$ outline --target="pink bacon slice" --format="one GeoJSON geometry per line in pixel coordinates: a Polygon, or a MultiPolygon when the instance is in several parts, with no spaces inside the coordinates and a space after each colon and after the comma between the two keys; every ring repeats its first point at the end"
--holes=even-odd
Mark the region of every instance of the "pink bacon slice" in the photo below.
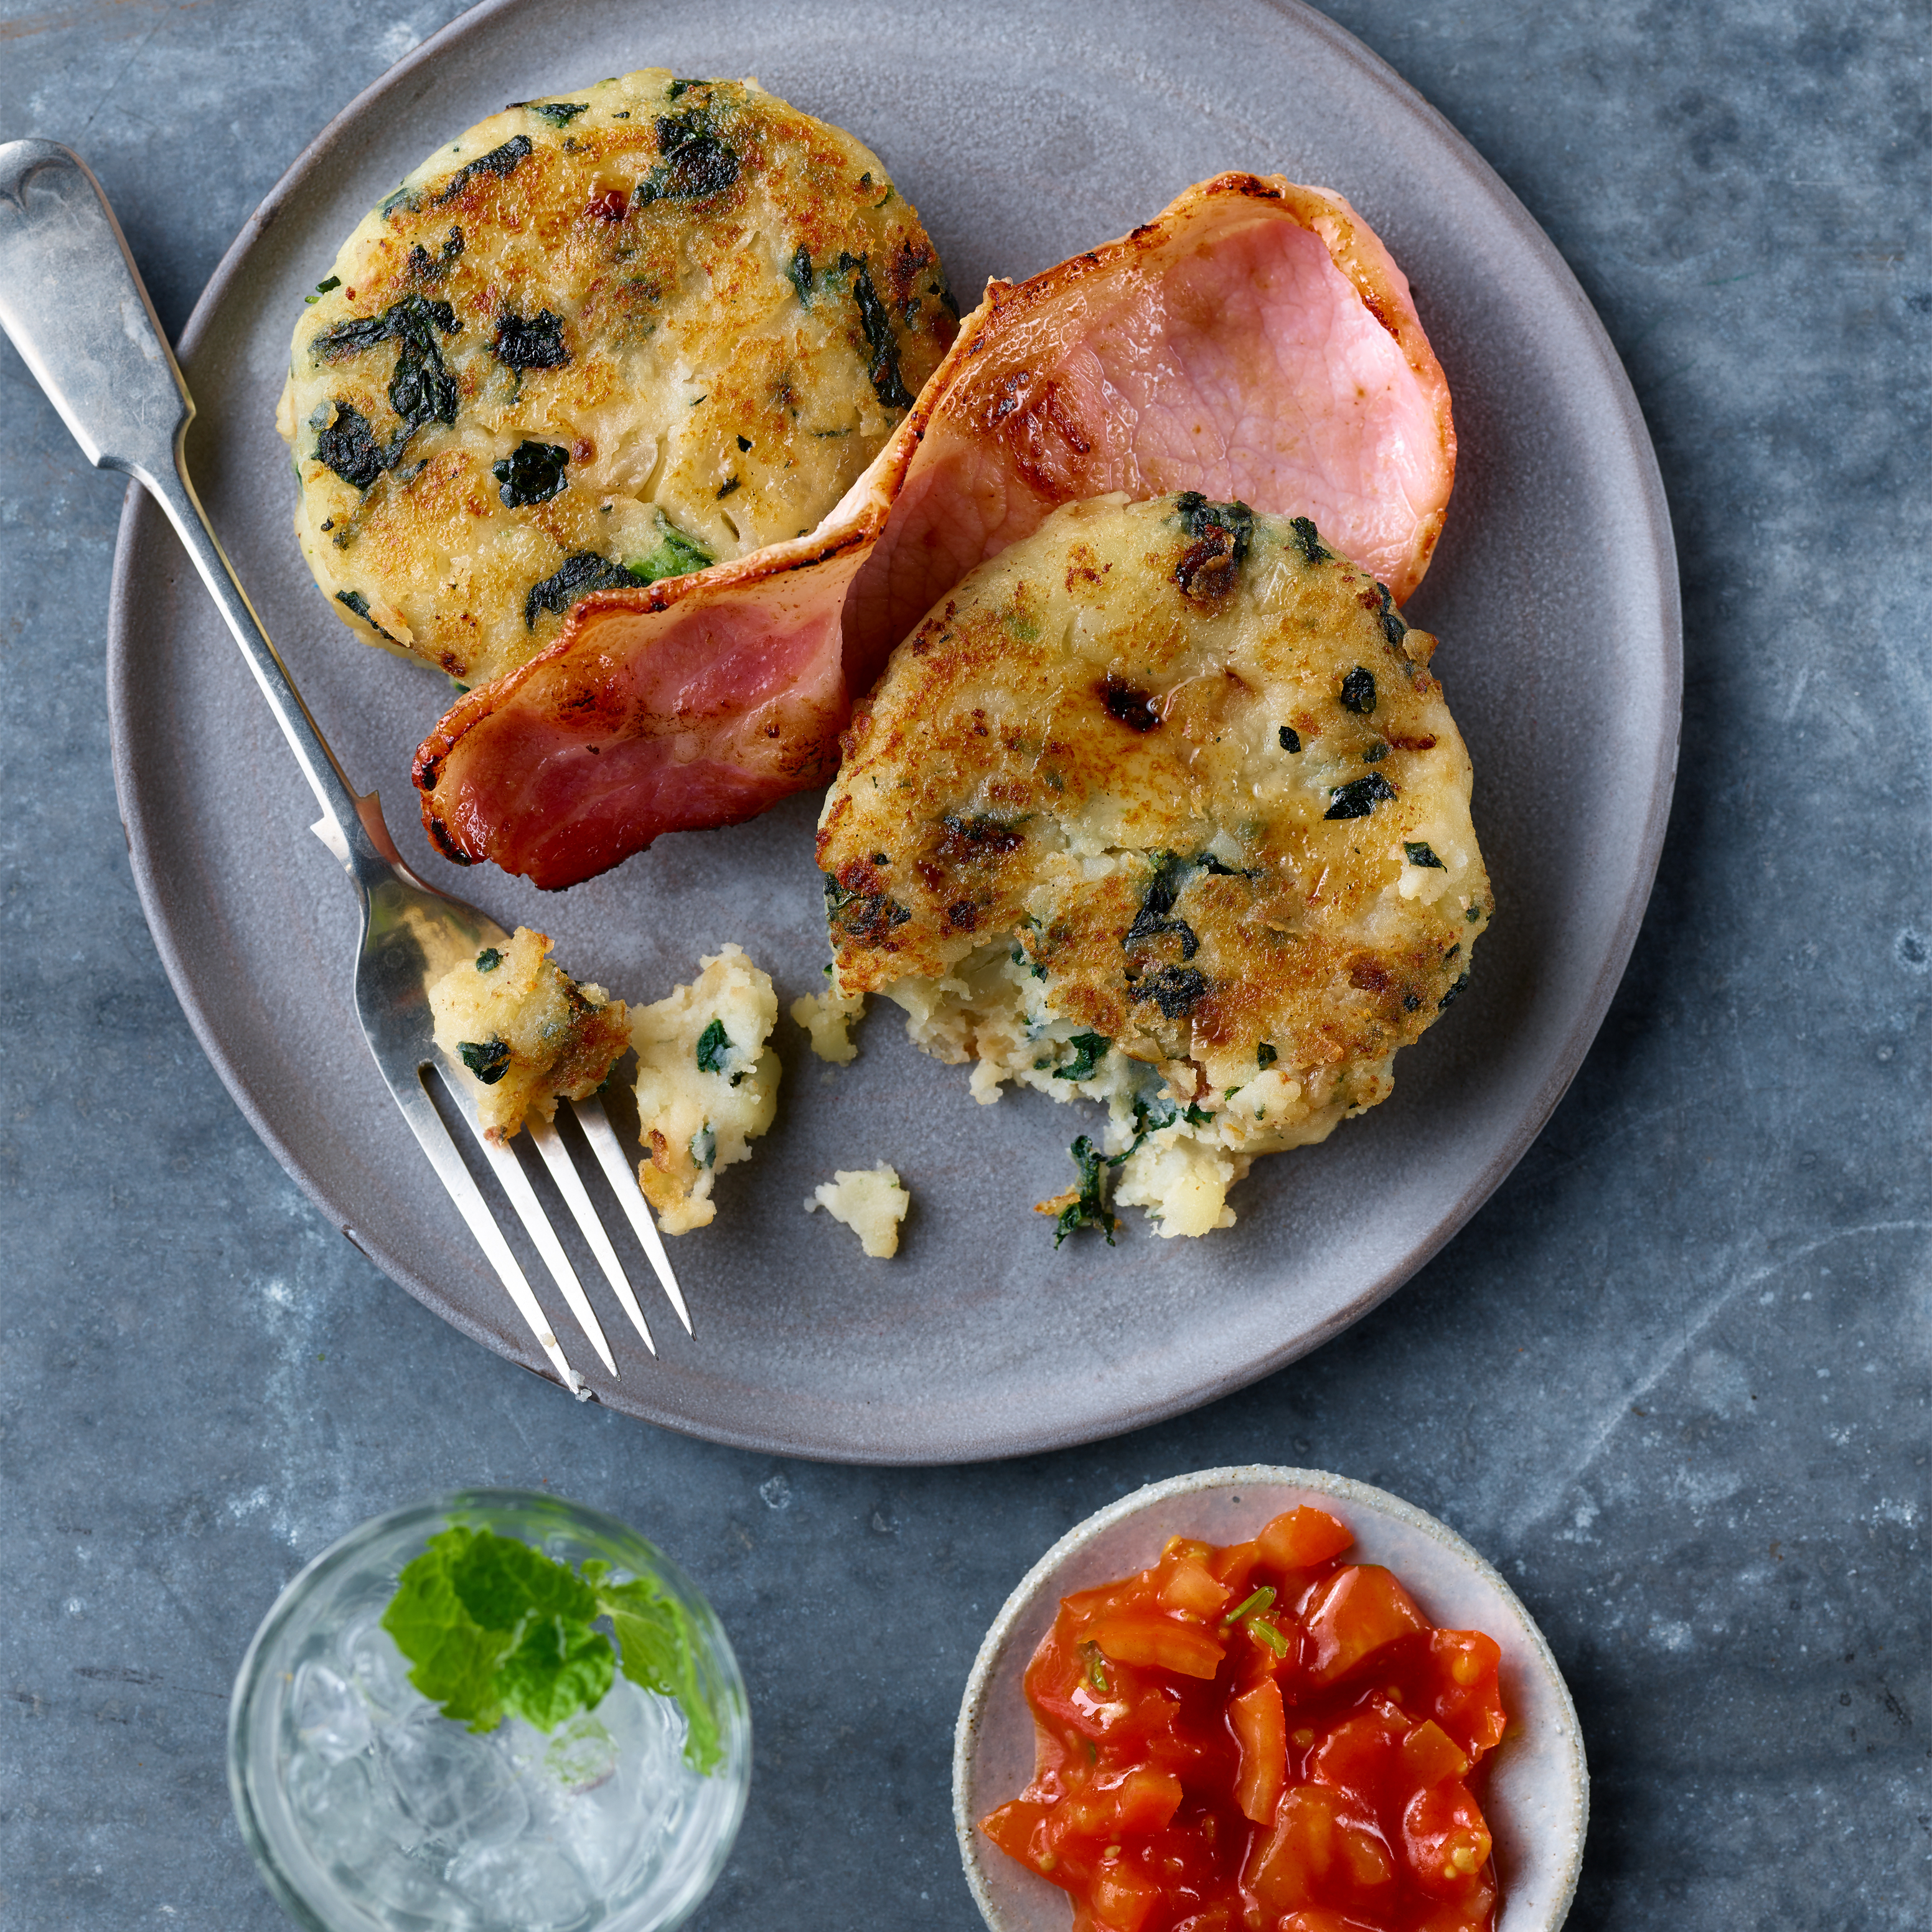
{"type": "Polygon", "coordinates": [[[1414,312],[1406,280],[1370,228],[1340,196],[1275,179],[1230,173],[1189,190],[1150,224],[1016,286],[995,281],[886,447],[817,532],[725,565],[650,586],[598,592],[577,605],[559,638],[530,662],[461,700],[418,751],[415,774],[433,842],[459,862],[487,859],[553,890],[595,876],[670,830],[735,823],[831,776],[840,731],[896,644],[969,569],[1034,530],[1060,503],[1120,490],[1136,498],[1184,490],[1314,520],[1325,542],[1406,599],[1421,580],[1443,521],[1456,457],[1448,386],[1414,312]]]}

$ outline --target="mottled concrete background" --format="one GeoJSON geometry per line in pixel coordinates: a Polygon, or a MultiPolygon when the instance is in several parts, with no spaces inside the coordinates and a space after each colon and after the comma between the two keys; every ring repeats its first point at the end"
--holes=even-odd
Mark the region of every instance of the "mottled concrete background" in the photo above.
{"type": "MultiPolygon", "coordinates": [[[[1658,443],[1682,548],[1688,668],[1682,775],[1659,885],[1628,978],[1578,1082],[1518,1172],[1442,1258],[1349,1335],[1247,1394],[1138,1436],[1016,1466],[905,1473],[776,1463],[588,1412],[460,1338],[381,1278],[314,1212],[250,1133],[198,1051],[160,968],[130,886],[110,779],[100,664],[118,484],[87,470],[15,358],[0,346],[0,841],[7,925],[0,994],[0,1927],[268,1928],[280,1922],[237,1838],[223,1779],[225,1697],[242,1648],[283,1580],[347,1526],[399,1499],[459,1484],[547,1484],[644,1525],[706,1585],[740,1648],[760,1732],[748,1824],[701,1927],[973,1927],[947,1818],[950,1727],[967,1665],[991,1612],[1040,1549],[1089,1508],[1148,1478],[1250,1458],[1324,1466],[1384,1485],[1441,1514],[1500,1563],[1547,1630],[1580,1706],[1596,1781],[1588,1858],[1573,1924],[1580,1928],[1922,1928],[1932,1920],[1932,1675],[1928,1675],[1928,1015],[1932,986],[1932,680],[1919,585],[1928,543],[1928,21],[1925,7],[1791,0],[1603,8],[1580,0],[1342,0],[1338,16],[1420,88],[1495,164],[1571,261],[1628,363],[1658,443]]],[[[0,136],[44,134],[80,148],[106,183],[172,333],[253,206],[323,121],[456,8],[410,0],[5,1],[0,6],[0,136]]]]}

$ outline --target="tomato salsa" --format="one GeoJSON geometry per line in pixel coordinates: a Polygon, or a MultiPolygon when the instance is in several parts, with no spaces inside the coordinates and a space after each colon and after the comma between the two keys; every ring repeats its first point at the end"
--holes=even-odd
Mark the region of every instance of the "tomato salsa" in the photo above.
{"type": "Polygon", "coordinates": [[[994,1844],[1073,1897],[1075,1932],[1489,1932],[1497,1901],[1490,1832],[1470,1781],[1477,1765],[1504,1734],[1497,1644],[1484,1634],[1435,1629],[1389,1570],[1342,1560],[1354,1538],[1332,1515],[1304,1507],[1276,1517],[1251,1542],[1223,1547],[1172,1538],[1151,1569],[1066,1598],[1025,1675],[1039,1737],[1036,1776],[1025,1792],[981,1821],[994,1844]]]}

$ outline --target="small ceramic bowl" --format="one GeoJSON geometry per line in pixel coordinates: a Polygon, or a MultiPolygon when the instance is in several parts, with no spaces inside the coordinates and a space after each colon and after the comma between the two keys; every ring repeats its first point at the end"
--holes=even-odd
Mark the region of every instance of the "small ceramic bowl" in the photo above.
{"type": "Polygon", "coordinates": [[[1020,1582],[988,1630],[968,1679],[956,1730],[953,1775],[954,1819],[968,1884],[992,1932],[1068,1932],[1072,1911],[1068,1895],[1000,1852],[977,1832],[976,1820],[1020,1792],[1033,1776],[1035,1730],[1023,1690],[1024,1672],[1066,1594],[1132,1574],[1154,1563],[1167,1538],[1178,1533],[1222,1545],[1249,1540],[1276,1514],[1304,1503],[1331,1510],[1355,1533],[1354,1555],[1392,1569],[1438,1628],[1483,1630],[1502,1646],[1501,1684],[1509,1729],[1490,1759],[1483,1803],[1492,1834],[1501,1899],[1497,1932],[1554,1932],[1567,1916],[1580,1871],[1588,1811],[1588,1780],[1582,1737],[1572,1702],[1544,1637],[1498,1572],[1444,1524],[1388,1492],[1327,1472],[1251,1466],[1186,1474],[1137,1491],[1096,1514],[1064,1535],[1020,1582]]]}

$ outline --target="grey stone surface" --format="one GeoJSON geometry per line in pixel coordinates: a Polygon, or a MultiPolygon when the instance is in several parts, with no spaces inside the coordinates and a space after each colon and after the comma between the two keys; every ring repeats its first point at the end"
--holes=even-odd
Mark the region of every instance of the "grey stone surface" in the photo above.
{"type": "MultiPolygon", "coordinates": [[[[1932,1922],[1932,1672],[1928,1672],[1928,1004],[1932,1004],[1932,682],[1918,584],[1927,550],[1932,124],[1924,8],[1746,0],[1701,8],[1348,0],[1332,10],[1432,99],[1496,165],[1572,262],[1628,362],[1657,441],[1681,542],[1688,658],[1682,776],[1658,887],[1628,976],[1579,1081],[1521,1168],[1445,1254],[1356,1330],[1246,1394],[1137,1436],[1016,1465],[905,1473],[772,1462],[586,1411],[458,1337],[386,1282],[316,1214],[250,1133],[198,1051],[158,965],[128,878],[109,770],[100,663],[118,487],[86,470],[10,350],[0,356],[0,841],[8,962],[0,998],[0,1928],[278,1924],[236,1834],[223,1779],[226,1692],[244,1644],[281,1582],[340,1531],[400,1498],[464,1483],[548,1485],[638,1522],[700,1578],[740,1646],[759,1729],[752,1809],[730,1869],[698,1925],[972,1926],[947,1820],[950,1724],[973,1648],[1005,1592],[1062,1528],[1127,1487],[1180,1469],[1252,1459],[1316,1464],[1382,1484],[1442,1514],[1502,1566],[1544,1627],[1577,1696],[1596,1783],[1578,1927],[1910,1928],[1932,1922]]],[[[0,5],[0,136],[46,134],[86,154],[113,198],[172,332],[244,217],[316,128],[453,6],[10,0],[0,5]]]]}

